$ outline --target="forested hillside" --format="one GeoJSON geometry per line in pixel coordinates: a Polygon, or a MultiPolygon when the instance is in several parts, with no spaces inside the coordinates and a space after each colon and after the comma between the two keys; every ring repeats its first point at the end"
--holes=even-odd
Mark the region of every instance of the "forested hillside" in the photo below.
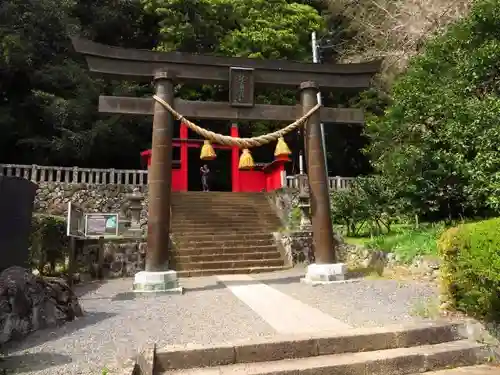
{"type": "MultiPolygon", "coordinates": [[[[98,94],[150,95],[151,87],[98,79],[89,76],[84,61],[72,51],[69,36],[79,34],[98,42],[126,47],[261,58],[288,59],[303,61],[311,60],[310,33],[315,30],[322,36],[328,29],[339,28],[338,18],[328,12],[327,5],[321,1],[211,0],[146,0],[142,1],[122,0],[109,1],[99,0],[3,0],[0,6],[0,38],[2,49],[0,61],[0,132],[0,162],[50,164],[72,166],[130,168],[139,167],[139,152],[149,147],[151,119],[120,116],[99,115],[97,111],[98,94]]],[[[330,127],[328,136],[331,140],[329,150],[333,174],[362,173],[368,171],[368,162],[358,151],[363,144],[359,127],[330,127]]],[[[227,94],[217,86],[185,86],[178,88],[178,96],[191,99],[227,100],[227,94]]],[[[295,92],[258,92],[258,102],[291,103],[295,101],[295,92]]],[[[247,135],[261,133],[278,124],[253,123],[241,125],[247,135]]],[[[229,123],[204,123],[218,131],[227,131],[229,123]]],[[[271,159],[273,154],[264,154],[256,156],[263,161],[271,159]]],[[[347,104],[345,97],[330,99],[347,104]]]]}

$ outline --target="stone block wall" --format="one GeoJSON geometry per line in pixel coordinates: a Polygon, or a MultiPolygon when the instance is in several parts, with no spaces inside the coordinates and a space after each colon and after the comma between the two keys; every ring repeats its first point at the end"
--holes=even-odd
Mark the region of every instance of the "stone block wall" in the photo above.
{"type": "MultiPolygon", "coordinates": [[[[102,275],[104,279],[127,277],[133,277],[136,273],[145,269],[145,263],[147,244],[144,240],[125,239],[120,239],[106,240],[103,244],[103,260],[102,275]]],[[[96,240],[85,240],[77,251],[77,257],[76,261],[78,273],[84,278],[89,279],[93,279],[98,276],[100,243],[96,240]]]]}
{"type": "Polygon", "coordinates": [[[125,210],[127,202],[126,195],[132,193],[135,188],[138,188],[140,192],[144,194],[142,218],[147,216],[147,186],[141,185],[136,186],[130,185],[109,184],[105,185],[76,183],[46,182],[40,182],[36,195],[34,206],[35,212],[60,216],[65,216],[67,213],[68,202],[72,201],[78,205],[86,212],[110,212],[119,213],[125,210]]]}

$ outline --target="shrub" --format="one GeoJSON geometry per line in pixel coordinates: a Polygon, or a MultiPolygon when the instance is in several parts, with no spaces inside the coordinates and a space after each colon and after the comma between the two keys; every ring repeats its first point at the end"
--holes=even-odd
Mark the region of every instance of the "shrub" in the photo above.
{"type": "Polygon", "coordinates": [[[331,194],[331,205],[332,219],[334,223],[341,224],[346,226],[348,236],[356,236],[364,226],[368,226],[371,233],[378,234],[382,233],[384,228],[389,233],[392,221],[398,210],[393,191],[382,176],[371,176],[369,177],[359,177],[354,180],[349,189],[345,190],[335,191],[331,194]]]}
{"type": "Polygon", "coordinates": [[[66,221],[64,218],[50,215],[33,215],[32,228],[30,239],[30,264],[42,274],[46,273],[45,270],[46,266],[49,265],[51,274],[55,272],[56,264],[64,264],[68,251],[68,239],[66,235],[66,221]]]}
{"type": "Polygon", "coordinates": [[[441,275],[443,290],[447,305],[474,317],[496,320],[500,319],[500,218],[465,224],[450,229],[443,233],[438,243],[438,249],[443,260],[441,275]]]}

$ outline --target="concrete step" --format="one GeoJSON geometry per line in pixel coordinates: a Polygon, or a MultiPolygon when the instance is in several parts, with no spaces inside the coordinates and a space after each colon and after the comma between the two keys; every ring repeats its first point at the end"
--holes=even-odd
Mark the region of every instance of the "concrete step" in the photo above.
{"type": "Polygon", "coordinates": [[[266,228],[268,227],[283,226],[279,220],[263,220],[258,218],[254,218],[251,220],[234,220],[230,217],[226,217],[222,219],[212,219],[204,217],[197,217],[192,219],[182,220],[174,219],[172,223],[172,229],[184,228],[194,226],[219,228],[223,226],[227,228],[237,228],[244,227],[248,230],[258,231],[253,229],[255,227],[262,227],[266,228]]]}
{"type": "Polygon", "coordinates": [[[230,209],[228,210],[239,208],[242,210],[244,210],[274,211],[274,208],[270,202],[266,201],[255,201],[243,199],[241,200],[229,200],[225,199],[215,200],[201,200],[192,199],[188,200],[176,200],[171,206],[173,210],[182,209],[187,207],[197,209],[195,208],[214,209],[230,209]]]}
{"type": "Polygon", "coordinates": [[[259,273],[272,272],[282,270],[286,267],[278,266],[269,266],[267,267],[261,267],[241,268],[221,269],[191,270],[181,271],[177,272],[178,277],[182,278],[193,277],[208,276],[217,275],[240,274],[250,274],[259,273]]]}
{"type": "Polygon", "coordinates": [[[207,261],[186,263],[173,262],[174,268],[178,271],[203,270],[237,269],[252,268],[275,267],[282,267],[284,264],[283,260],[278,258],[279,259],[266,259],[242,260],[230,261],[226,260],[222,261],[213,261],[205,262],[207,261]]]}
{"type": "MultiPolygon", "coordinates": [[[[245,234],[249,232],[248,226],[242,227],[238,227],[234,226],[230,227],[226,226],[216,227],[210,228],[208,225],[206,226],[199,225],[194,227],[188,226],[180,227],[172,227],[171,232],[173,236],[184,237],[199,235],[229,234],[233,233],[236,234],[245,234]]],[[[251,230],[255,230],[259,232],[265,232],[270,233],[275,232],[279,229],[271,226],[252,226],[251,230]]]]}
{"type": "Polygon", "coordinates": [[[275,360],[267,362],[248,363],[220,366],[210,369],[203,368],[193,369],[164,370],[163,374],[174,375],[214,374],[249,375],[307,375],[311,374],[318,375],[342,375],[346,374],[353,375],[403,375],[447,368],[456,364],[463,365],[470,365],[479,363],[483,345],[464,340],[433,345],[425,345],[408,348],[402,348],[344,354],[321,355],[313,357],[297,359],[275,360]]]}
{"type": "Polygon", "coordinates": [[[199,191],[191,191],[187,192],[173,192],[172,195],[177,196],[237,196],[247,196],[251,197],[260,196],[266,196],[267,193],[263,192],[233,192],[225,191],[227,192],[219,191],[211,191],[207,192],[199,191]]]}
{"type": "MultiPolygon", "coordinates": [[[[383,327],[350,329],[340,332],[320,332],[308,334],[290,335],[279,335],[267,337],[259,337],[249,340],[242,340],[231,343],[181,346],[169,346],[165,348],[158,348],[156,362],[163,370],[180,369],[226,365],[276,361],[297,359],[327,355],[363,352],[370,354],[374,352],[402,348],[413,348],[424,345],[432,345],[444,343],[454,343],[462,338],[458,330],[463,325],[444,322],[426,322],[406,325],[395,325],[383,327]]],[[[345,370],[345,374],[351,373],[345,370]]]]}
{"type": "Polygon", "coordinates": [[[253,232],[249,233],[247,230],[247,233],[228,233],[212,234],[206,235],[194,234],[190,236],[174,236],[174,241],[178,240],[184,244],[196,242],[216,241],[218,242],[222,241],[255,240],[273,240],[274,238],[272,234],[267,232],[253,232]]]}
{"type": "Polygon", "coordinates": [[[258,201],[266,200],[267,198],[266,194],[258,193],[254,193],[246,194],[242,193],[222,192],[205,192],[193,192],[193,194],[189,193],[183,193],[171,194],[179,200],[184,199],[189,200],[198,199],[202,200],[219,199],[233,200],[242,199],[246,199],[258,201]]]}
{"type": "Polygon", "coordinates": [[[426,372],[425,375],[466,375],[464,374],[471,375],[500,375],[500,367],[497,363],[497,365],[486,365],[468,366],[436,371],[426,372]]]}
{"type": "Polygon", "coordinates": [[[178,211],[172,210],[174,220],[184,220],[198,217],[195,215],[202,215],[203,218],[210,219],[215,219],[223,217],[223,215],[225,219],[228,216],[233,219],[244,220],[251,219],[257,217],[264,219],[279,219],[275,213],[271,213],[259,211],[254,211],[230,210],[212,210],[208,208],[201,210],[197,209],[178,211]]]}
{"type": "Polygon", "coordinates": [[[185,248],[202,249],[210,247],[229,248],[247,246],[245,247],[264,246],[269,246],[274,245],[274,241],[270,239],[257,239],[259,240],[249,239],[246,240],[242,239],[234,239],[236,240],[208,241],[175,241],[176,245],[180,248],[185,248]]]}
{"type": "MultiPolygon", "coordinates": [[[[176,264],[180,264],[202,262],[213,262],[230,261],[253,260],[281,260],[281,255],[275,248],[274,251],[262,252],[251,252],[237,253],[215,254],[187,255],[178,255],[174,254],[173,259],[176,264]]],[[[183,254],[180,252],[176,254],[183,254]]]]}
{"type": "Polygon", "coordinates": [[[197,217],[192,219],[182,221],[178,221],[174,219],[172,223],[172,228],[183,228],[192,226],[221,228],[219,227],[224,226],[227,228],[233,227],[234,228],[239,228],[243,226],[249,230],[256,232],[258,231],[251,228],[258,227],[274,227],[278,225],[282,225],[280,221],[260,220],[257,218],[250,220],[233,220],[229,217],[219,220],[202,217],[197,217]]]}
{"type": "Polygon", "coordinates": [[[201,214],[203,218],[219,218],[225,216],[225,217],[229,216],[236,219],[242,220],[251,219],[257,217],[268,219],[272,219],[279,218],[274,212],[268,212],[256,210],[242,210],[238,209],[226,210],[219,210],[207,208],[205,209],[194,209],[179,210],[172,210],[173,218],[178,220],[194,218],[201,214]]]}
{"type": "Polygon", "coordinates": [[[249,206],[253,204],[261,206],[271,207],[271,202],[266,199],[256,199],[241,197],[240,198],[222,197],[215,198],[215,197],[208,198],[196,197],[191,197],[185,198],[181,197],[176,199],[172,204],[173,207],[180,206],[188,205],[223,206],[228,206],[238,204],[249,206]]]}
{"type": "Polygon", "coordinates": [[[158,349],[156,353],[156,364],[160,373],[173,375],[198,374],[281,375],[319,374],[332,375],[404,375],[440,370],[453,367],[469,366],[485,363],[488,359],[489,351],[486,345],[463,339],[460,334],[463,330],[463,324],[446,322],[425,322],[409,325],[398,325],[383,327],[345,330],[340,332],[321,332],[299,335],[274,336],[249,340],[243,340],[233,343],[200,345],[174,346],[158,349]]]}
{"type": "Polygon", "coordinates": [[[222,248],[218,246],[214,247],[197,248],[191,247],[179,247],[173,250],[171,253],[174,257],[181,256],[197,256],[226,255],[233,254],[256,253],[276,253],[278,248],[274,245],[268,245],[254,246],[250,247],[245,245],[239,245],[241,246],[228,247],[222,248]]]}

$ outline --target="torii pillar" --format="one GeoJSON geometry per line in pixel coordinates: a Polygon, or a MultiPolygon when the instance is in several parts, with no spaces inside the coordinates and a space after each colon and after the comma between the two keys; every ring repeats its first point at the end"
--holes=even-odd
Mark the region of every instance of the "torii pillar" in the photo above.
{"type": "MultiPolygon", "coordinates": [[[[176,271],[168,269],[168,265],[170,241],[170,230],[171,212],[170,208],[172,176],[172,151],[174,120],[172,114],[159,103],[155,101],[154,106],[152,137],[151,163],[148,175],[149,198],[147,248],[145,270],[137,273],[134,280],[134,291],[141,292],[183,292],[179,286],[176,271]]],[[[156,88],[156,95],[169,103],[174,103],[173,77],[166,71],[157,71],[154,76],[154,80],[156,88]]]]}
{"type": "MultiPolygon", "coordinates": [[[[337,263],[337,252],[339,244],[334,236],[330,210],[330,201],[328,187],[328,177],[326,173],[325,158],[325,152],[321,138],[321,132],[319,110],[312,114],[306,123],[304,140],[305,144],[307,169],[311,210],[311,217],[315,263],[308,266],[306,276],[300,281],[310,284],[322,284],[335,282],[343,280],[347,269],[346,265],[342,263],[337,263]]],[[[303,115],[317,105],[317,96],[319,88],[316,82],[308,81],[300,84],[300,94],[303,115]]]]}

